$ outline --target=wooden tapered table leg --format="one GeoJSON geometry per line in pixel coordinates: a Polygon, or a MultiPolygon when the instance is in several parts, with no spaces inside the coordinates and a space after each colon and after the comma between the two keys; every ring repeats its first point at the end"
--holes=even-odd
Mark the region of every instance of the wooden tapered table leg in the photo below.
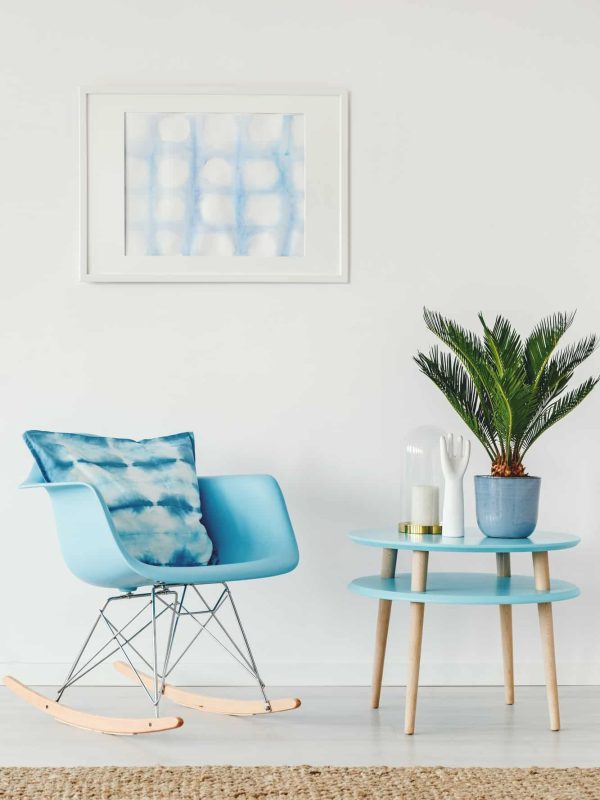
{"type": "MultiPolygon", "coordinates": [[[[545,678],[551,730],[556,731],[560,730],[560,720],[554,640],[552,607],[552,603],[538,603],[538,610],[545,669],[545,678]]],[[[532,553],[533,561],[536,591],[549,591],[550,586],[548,551],[532,553]]]]}
{"type": "MultiPolygon", "coordinates": [[[[392,601],[383,599],[379,600],[377,622],[374,661],[373,671],[371,704],[372,708],[378,708],[379,706],[383,673],[392,601]]],[[[384,549],[382,555],[381,577],[386,578],[391,578],[395,575],[397,556],[397,549],[384,549]]]]}
{"type": "MultiPolygon", "coordinates": [[[[505,702],[510,705],[514,704],[514,677],[513,654],[512,609],[512,605],[499,605],[500,622],[502,645],[505,694],[505,702]]],[[[511,577],[510,553],[496,553],[497,575],[500,577],[511,577]]]]}
{"type": "MultiPolygon", "coordinates": [[[[414,734],[415,722],[423,628],[424,612],[424,603],[410,602],[410,611],[409,651],[408,664],[408,672],[406,692],[405,719],[405,733],[410,735],[414,734]]],[[[426,589],[428,560],[429,553],[425,551],[413,551],[411,578],[411,591],[423,593],[426,589]]]]}

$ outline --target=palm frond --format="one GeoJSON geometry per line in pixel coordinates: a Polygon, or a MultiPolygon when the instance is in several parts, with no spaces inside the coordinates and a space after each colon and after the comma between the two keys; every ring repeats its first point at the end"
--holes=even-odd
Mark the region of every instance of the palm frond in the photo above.
{"type": "Polygon", "coordinates": [[[522,458],[532,445],[543,433],[577,407],[590,393],[599,381],[600,378],[589,378],[576,388],[566,393],[549,405],[537,418],[529,430],[524,437],[521,452],[522,458]]]}
{"type": "Polygon", "coordinates": [[[485,396],[489,394],[495,382],[486,360],[484,347],[477,336],[451,320],[447,319],[437,312],[430,311],[424,308],[424,320],[429,330],[433,333],[447,346],[455,353],[469,373],[482,399],[483,405],[485,396]]]}
{"type": "Polygon", "coordinates": [[[520,336],[509,321],[501,316],[497,316],[492,329],[488,326],[481,312],[478,316],[484,331],[484,343],[488,356],[493,363],[499,376],[516,369],[520,374],[523,370],[523,344],[520,336]]]}
{"type": "Polygon", "coordinates": [[[575,369],[594,353],[598,345],[596,334],[592,334],[556,352],[549,361],[539,382],[538,391],[541,403],[546,403],[559,395],[567,385],[574,373],[575,369]]]}
{"type": "Polygon", "coordinates": [[[485,410],[481,407],[480,398],[472,379],[457,357],[439,351],[439,347],[435,346],[430,350],[429,356],[420,351],[414,359],[420,369],[444,394],[454,409],[481,442],[489,456],[493,459],[498,455],[498,449],[490,422],[485,410]]]}
{"type": "Polygon", "coordinates": [[[520,438],[526,429],[529,421],[532,402],[531,389],[527,384],[523,360],[523,346],[521,338],[509,321],[499,315],[496,319],[493,328],[489,328],[481,312],[479,318],[483,328],[485,349],[490,363],[490,371],[494,381],[492,394],[495,424],[502,442],[505,458],[510,462],[512,458],[512,442],[520,438]]]}
{"type": "Polygon", "coordinates": [[[545,369],[555,348],[562,337],[572,324],[576,312],[559,312],[542,319],[533,329],[525,343],[525,350],[524,364],[527,374],[528,382],[536,389],[541,380],[545,369]]]}

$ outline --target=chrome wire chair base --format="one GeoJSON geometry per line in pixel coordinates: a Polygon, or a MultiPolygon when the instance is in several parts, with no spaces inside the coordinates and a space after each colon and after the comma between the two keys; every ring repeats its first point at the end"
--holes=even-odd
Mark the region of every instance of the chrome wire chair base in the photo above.
{"type": "Polygon", "coordinates": [[[154,585],[150,591],[121,594],[109,597],[101,609],[54,701],[38,694],[14,678],[7,676],[4,681],[8,688],[31,704],[60,721],[85,729],[114,734],[134,734],[156,732],[178,728],[184,723],[180,717],[159,717],[160,702],[164,696],[183,706],[211,713],[242,715],[273,713],[297,708],[301,703],[296,697],[269,701],[229,587],[224,583],[216,599],[210,602],[195,585],[154,585]],[[222,647],[257,683],[263,699],[254,701],[212,697],[181,689],[168,683],[167,679],[203,632],[222,647]],[[113,664],[119,673],[139,683],[153,706],[154,718],[129,718],[103,717],[76,710],[63,704],[62,698],[66,690],[116,654],[125,658],[113,664]],[[142,605],[125,623],[117,623],[114,612],[125,604],[142,600],[142,605]],[[239,644],[217,615],[227,607],[231,610],[241,638],[239,644]],[[193,633],[175,657],[175,642],[182,637],[182,623],[189,619],[193,625],[193,633]],[[164,649],[159,660],[159,623],[163,617],[168,623],[164,649]],[[95,633],[107,628],[108,637],[99,648],[91,646],[95,633]],[[151,641],[151,654],[143,654],[143,632],[151,641]],[[148,674],[135,665],[136,660],[149,670],[148,674]]]}
{"type": "Polygon", "coordinates": [[[165,692],[167,678],[191,648],[201,634],[205,633],[218,644],[256,680],[263,698],[264,710],[271,711],[271,704],[265,692],[265,685],[260,676],[228,584],[222,584],[222,590],[215,601],[209,602],[196,586],[170,586],[156,585],[148,592],[117,595],[109,598],[101,609],[78,655],[57,695],[58,703],[66,690],[90,672],[119,652],[124,658],[130,675],[134,677],[144,690],[153,706],[158,718],[161,698],[165,692]],[[109,615],[117,601],[129,602],[133,600],[143,600],[145,604],[124,624],[118,625],[109,615]],[[186,618],[194,622],[197,629],[177,657],[173,658],[174,643],[182,620],[186,618]],[[217,615],[227,604],[231,607],[243,641],[243,648],[238,644],[217,615]],[[84,657],[95,632],[102,623],[108,628],[109,637],[103,645],[84,661],[84,657]],[[158,621],[166,615],[169,620],[169,627],[162,660],[159,665],[158,621]],[[150,629],[152,644],[151,656],[147,658],[134,643],[146,629],[150,629]],[[136,657],[151,671],[151,682],[134,664],[136,657]],[[199,600],[201,607],[192,609],[199,600]]]}

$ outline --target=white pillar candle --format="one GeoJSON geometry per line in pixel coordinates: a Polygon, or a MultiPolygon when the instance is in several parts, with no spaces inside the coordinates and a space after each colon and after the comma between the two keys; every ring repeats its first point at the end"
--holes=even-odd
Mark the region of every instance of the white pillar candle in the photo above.
{"type": "Polygon", "coordinates": [[[429,485],[413,485],[411,495],[411,514],[410,523],[420,525],[434,525],[439,524],[439,490],[437,486],[429,485]]]}

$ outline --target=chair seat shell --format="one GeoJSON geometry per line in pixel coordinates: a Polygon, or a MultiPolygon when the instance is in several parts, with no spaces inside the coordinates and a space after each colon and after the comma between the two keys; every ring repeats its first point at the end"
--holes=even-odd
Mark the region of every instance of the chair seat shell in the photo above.
{"type": "Polygon", "coordinates": [[[69,569],[79,578],[88,584],[128,591],[156,584],[176,585],[193,584],[199,585],[270,577],[287,573],[295,568],[299,558],[296,540],[284,499],[277,481],[269,475],[241,475],[198,477],[203,522],[216,548],[218,563],[206,566],[156,566],[139,561],[127,553],[119,538],[104,500],[94,486],[86,483],[49,483],[35,465],[21,489],[42,488],[48,492],[52,502],[62,554],[69,569]]]}

